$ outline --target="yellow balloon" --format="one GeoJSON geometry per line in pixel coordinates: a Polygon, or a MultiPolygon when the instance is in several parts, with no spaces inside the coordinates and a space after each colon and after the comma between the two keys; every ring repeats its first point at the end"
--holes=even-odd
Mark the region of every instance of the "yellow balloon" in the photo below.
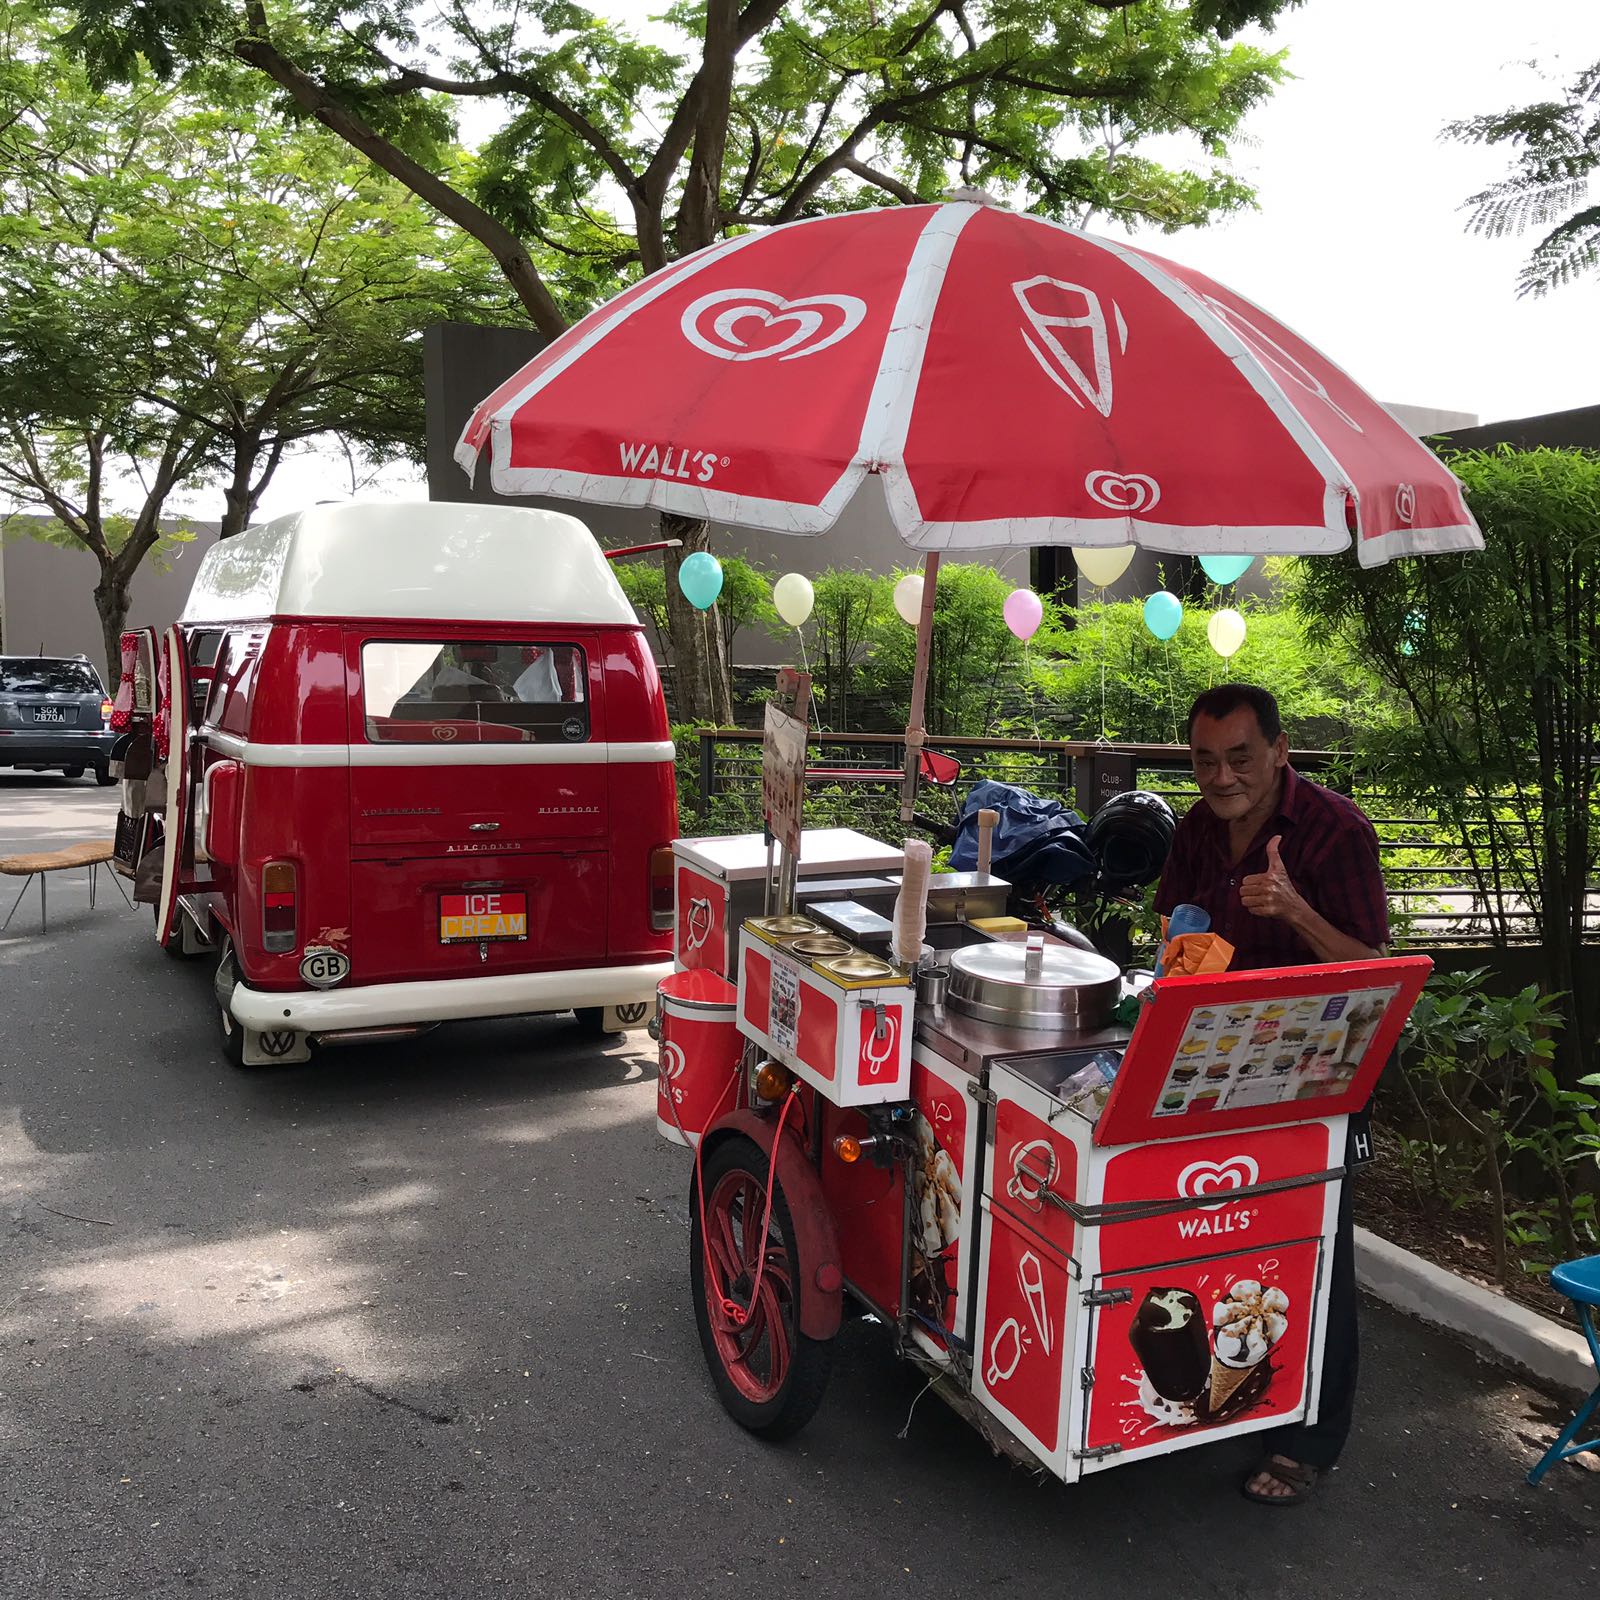
{"type": "Polygon", "coordinates": [[[814,605],[814,590],[810,581],[802,574],[788,573],[779,578],[773,588],[774,607],[783,621],[789,625],[797,628],[803,625],[811,613],[814,605]]]}
{"type": "Polygon", "coordinates": [[[896,611],[905,622],[914,627],[918,625],[923,601],[924,581],[922,574],[906,574],[897,582],[893,591],[893,601],[896,611]]]}
{"type": "Polygon", "coordinates": [[[1208,639],[1213,649],[1224,659],[1231,658],[1244,643],[1246,635],[1246,621],[1237,610],[1229,608],[1215,612],[1209,620],[1207,628],[1208,639]]]}
{"type": "Polygon", "coordinates": [[[1104,588],[1117,581],[1129,567],[1136,549],[1132,544],[1121,547],[1071,547],[1080,575],[1095,587],[1104,588]]]}

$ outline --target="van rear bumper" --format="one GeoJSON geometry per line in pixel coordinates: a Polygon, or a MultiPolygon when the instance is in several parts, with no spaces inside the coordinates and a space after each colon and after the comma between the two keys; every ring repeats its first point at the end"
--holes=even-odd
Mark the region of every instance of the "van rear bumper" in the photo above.
{"type": "Polygon", "coordinates": [[[326,990],[262,991],[240,982],[232,990],[231,1011],[238,1024],[256,1031],[293,1030],[310,1034],[383,1024],[424,1023],[653,1001],[658,983],[674,970],[670,958],[656,962],[621,966],[358,986],[326,990]]]}

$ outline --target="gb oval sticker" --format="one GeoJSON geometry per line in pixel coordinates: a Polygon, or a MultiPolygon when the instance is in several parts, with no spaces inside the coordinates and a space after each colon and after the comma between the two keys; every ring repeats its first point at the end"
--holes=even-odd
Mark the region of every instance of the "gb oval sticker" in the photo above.
{"type": "Polygon", "coordinates": [[[307,948],[299,968],[301,979],[313,987],[320,989],[330,988],[344,979],[350,971],[350,961],[342,952],[329,947],[313,946],[307,948]]]}

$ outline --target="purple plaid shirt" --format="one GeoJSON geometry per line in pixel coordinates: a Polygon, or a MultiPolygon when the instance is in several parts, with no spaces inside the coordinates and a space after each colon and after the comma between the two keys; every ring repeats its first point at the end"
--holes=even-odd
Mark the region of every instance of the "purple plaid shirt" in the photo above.
{"type": "Polygon", "coordinates": [[[1210,913],[1212,929],[1236,947],[1231,970],[1314,964],[1321,959],[1284,921],[1256,916],[1242,905],[1239,887],[1245,877],[1267,871],[1266,845],[1274,835],[1281,835],[1280,856],[1292,883],[1309,905],[1338,930],[1376,949],[1387,945],[1389,936],[1386,894],[1380,868],[1377,837],[1371,822],[1353,801],[1302,777],[1286,765],[1278,813],[1265,823],[1238,864],[1229,861],[1228,824],[1217,818],[1203,798],[1196,801],[1178,825],[1156,898],[1156,909],[1166,915],[1179,903],[1194,903],[1210,913]]]}

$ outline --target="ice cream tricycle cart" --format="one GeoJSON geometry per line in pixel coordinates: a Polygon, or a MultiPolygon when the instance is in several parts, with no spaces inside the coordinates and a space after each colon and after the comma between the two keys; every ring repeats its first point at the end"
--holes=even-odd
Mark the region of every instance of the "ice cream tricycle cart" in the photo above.
{"type": "MultiPolygon", "coordinates": [[[[897,1345],[996,1445],[1068,1479],[1145,1456],[1314,1414],[1347,1115],[1363,1103],[1427,974],[1423,958],[1134,981],[1106,959],[1045,931],[996,924],[992,881],[927,882],[922,851],[801,831],[792,792],[786,815],[765,812],[787,855],[769,871],[762,837],[678,842],[676,970],[661,988],[660,1124],[695,1149],[691,1266],[701,1338],[718,1392],[738,1421],[769,1436],[798,1428],[819,1404],[846,1299],[877,1315],[897,1345]]],[[[901,816],[911,820],[940,560],[944,554],[1049,545],[1196,555],[1355,552],[1362,565],[1482,545],[1450,471],[1342,371],[1258,307],[1202,274],[1135,248],[1004,209],[967,190],[946,203],[851,212],[733,237],[660,270],[581,321],[479,404],[456,454],[470,472],[486,454],[497,493],[561,496],[799,534],[822,533],[863,489],[925,563],[901,816]]]]}
{"type": "MultiPolygon", "coordinates": [[[[659,1128],[696,1149],[691,1264],[700,1337],[717,1390],[731,1415],[755,1432],[778,1437],[803,1425],[821,1400],[846,1302],[877,1316],[905,1357],[1000,1450],[1073,1482],[1089,1471],[1314,1415],[1348,1112],[1363,1105],[1431,966],[1422,956],[1294,969],[1130,980],[1107,960],[1043,932],[987,931],[970,911],[972,885],[930,877],[927,931],[938,954],[911,970],[840,935],[856,907],[871,917],[895,878],[838,880],[838,865],[812,857],[820,887],[797,875],[793,910],[739,920],[728,967],[700,957],[693,903],[681,904],[677,973],[662,984],[659,1128]]],[[[755,837],[679,842],[680,884],[761,845],[755,837]]],[[[846,840],[852,856],[870,855],[872,841],[846,840]]]]}

